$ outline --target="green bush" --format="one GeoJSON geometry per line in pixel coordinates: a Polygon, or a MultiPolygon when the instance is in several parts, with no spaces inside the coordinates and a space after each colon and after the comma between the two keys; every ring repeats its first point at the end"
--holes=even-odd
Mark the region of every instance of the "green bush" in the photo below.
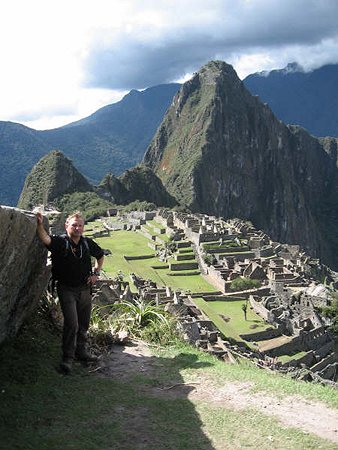
{"type": "Polygon", "coordinates": [[[166,323],[154,322],[139,330],[138,335],[139,338],[150,343],[164,346],[165,345],[170,345],[176,343],[180,340],[179,334],[177,326],[177,321],[172,317],[168,317],[166,323]]]}
{"type": "Polygon", "coordinates": [[[334,333],[338,333],[338,299],[334,299],[331,305],[329,306],[322,307],[321,306],[320,311],[323,316],[328,318],[331,319],[331,324],[329,327],[330,331],[334,333]]]}
{"type": "Polygon", "coordinates": [[[261,284],[259,280],[250,279],[245,277],[238,277],[232,281],[230,286],[230,290],[235,291],[239,291],[257,288],[260,287],[261,284]]]}
{"type": "Polygon", "coordinates": [[[129,212],[137,210],[138,211],[152,211],[157,209],[157,206],[153,203],[145,201],[137,201],[139,200],[132,202],[122,208],[123,212],[129,212]]]}
{"type": "Polygon", "coordinates": [[[215,262],[217,262],[216,258],[211,254],[203,254],[203,261],[209,266],[215,264],[215,262]]]}
{"type": "Polygon", "coordinates": [[[103,199],[93,192],[76,192],[78,193],[68,194],[64,195],[63,197],[56,202],[56,207],[62,211],[67,216],[75,211],[81,211],[86,221],[94,220],[101,216],[105,216],[108,209],[114,206],[111,202],[103,199]]]}

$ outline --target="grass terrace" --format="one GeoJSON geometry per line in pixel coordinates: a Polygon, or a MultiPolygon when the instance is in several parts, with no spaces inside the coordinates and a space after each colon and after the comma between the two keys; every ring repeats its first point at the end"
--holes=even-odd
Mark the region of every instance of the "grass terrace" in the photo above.
{"type": "Polygon", "coordinates": [[[160,286],[168,285],[174,289],[189,290],[192,292],[212,292],[216,289],[200,275],[196,275],[196,270],[184,270],[185,276],[170,276],[176,272],[170,273],[169,268],[156,268],[166,266],[166,264],[161,262],[158,258],[154,256],[148,259],[140,260],[126,260],[123,256],[129,256],[154,255],[154,252],[148,245],[149,240],[139,233],[128,231],[113,231],[109,237],[96,238],[96,242],[105,249],[109,249],[113,254],[105,258],[104,269],[109,276],[114,277],[121,271],[125,275],[125,279],[129,282],[129,273],[135,273],[145,279],[150,279],[155,282],[160,286]]]}
{"type": "Polygon", "coordinates": [[[96,221],[86,223],[85,228],[85,236],[90,237],[92,237],[93,234],[97,232],[105,230],[105,228],[103,222],[98,220],[96,221]]]}
{"type": "Polygon", "coordinates": [[[221,246],[219,241],[215,241],[203,243],[201,245],[204,250],[213,250],[229,248],[230,249],[242,248],[244,247],[248,249],[249,248],[247,245],[247,240],[241,240],[241,246],[237,245],[239,244],[232,240],[224,240],[221,246]]]}
{"type": "MultiPolygon", "coordinates": [[[[164,233],[155,231],[156,228],[160,228],[160,224],[158,224],[158,227],[154,225],[153,227],[147,220],[147,223],[143,225],[142,226],[143,229],[156,238],[156,241],[160,240],[161,241],[165,242],[169,242],[170,238],[164,233]]],[[[164,230],[166,230],[162,227],[161,229],[164,230]]]]}
{"type": "Polygon", "coordinates": [[[291,355],[282,355],[278,357],[278,360],[282,362],[282,363],[286,363],[292,360],[296,360],[300,359],[306,355],[308,353],[304,351],[301,351],[291,355]]]}
{"type": "Polygon", "coordinates": [[[151,226],[153,228],[158,228],[164,231],[162,232],[165,233],[166,227],[162,224],[158,222],[154,219],[147,221],[147,225],[151,226]]]}
{"type": "Polygon", "coordinates": [[[262,318],[255,313],[249,306],[247,309],[247,320],[245,320],[242,306],[245,302],[245,300],[236,298],[230,299],[226,301],[217,301],[207,302],[202,298],[194,298],[194,301],[199,308],[209,317],[226,337],[232,338],[238,341],[243,341],[239,334],[247,334],[267,329],[270,325],[264,322],[262,318]],[[225,320],[221,317],[223,316],[230,319],[229,320],[225,320]]]}

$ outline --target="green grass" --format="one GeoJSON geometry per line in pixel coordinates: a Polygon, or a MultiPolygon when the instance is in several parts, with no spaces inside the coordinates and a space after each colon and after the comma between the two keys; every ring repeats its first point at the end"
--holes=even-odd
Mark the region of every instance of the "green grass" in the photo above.
{"type": "MultiPolygon", "coordinates": [[[[157,266],[161,264],[158,258],[156,257],[145,260],[141,260],[125,261],[124,256],[150,255],[155,252],[147,245],[149,240],[140,233],[125,231],[118,231],[111,233],[111,237],[96,238],[96,242],[104,248],[111,250],[112,255],[105,258],[104,269],[107,274],[115,277],[120,269],[127,279],[130,273],[135,273],[145,279],[150,279],[157,283],[159,287],[167,285],[174,289],[189,290],[193,292],[211,292],[216,289],[200,275],[190,275],[175,277],[168,275],[168,269],[155,269],[151,266],[157,266]]],[[[184,272],[189,273],[189,271],[184,272]]]]}
{"type": "Polygon", "coordinates": [[[90,237],[91,237],[93,233],[100,231],[105,230],[105,227],[104,227],[102,222],[100,221],[92,221],[94,222],[90,222],[86,223],[85,228],[85,236],[90,237]]]}
{"type": "MultiPolygon", "coordinates": [[[[202,352],[197,349],[184,344],[178,345],[159,350],[154,354],[168,358],[176,359],[179,354],[183,359],[180,372],[184,378],[192,382],[204,377],[207,381],[210,377],[216,386],[221,386],[225,381],[236,382],[245,382],[253,384],[253,392],[265,392],[270,395],[273,394],[280,398],[287,396],[297,395],[309,400],[320,401],[333,408],[338,409],[338,391],[334,388],[317,384],[298,381],[280,373],[259,369],[246,359],[239,360],[238,364],[227,364],[206,353],[202,352]],[[189,359],[191,361],[197,360],[195,364],[188,364],[189,359]]],[[[168,375],[163,372],[162,377],[164,377],[163,382],[168,382],[168,375]]]]}
{"type": "Polygon", "coordinates": [[[133,271],[129,263],[124,258],[125,254],[126,256],[150,255],[155,252],[146,244],[150,241],[139,233],[126,231],[113,231],[110,237],[96,238],[95,241],[105,249],[109,249],[113,254],[105,258],[104,267],[105,271],[112,276],[115,276],[118,272],[120,270],[127,275],[133,271]]]}
{"type": "Polygon", "coordinates": [[[155,235],[159,233],[155,233],[153,227],[149,226],[148,223],[143,225],[142,226],[141,231],[142,229],[155,236],[155,235]]]}
{"type": "Polygon", "coordinates": [[[338,394],[336,390],[317,385],[297,381],[258,369],[249,364],[229,365],[186,345],[180,344],[160,350],[150,357],[135,356],[135,370],[128,374],[130,378],[114,376],[109,379],[76,364],[73,374],[63,377],[55,369],[60,357],[60,333],[55,331],[43,316],[35,314],[28,326],[24,326],[18,337],[0,347],[0,393],[1,397],[0,420],[0,450],[101,450],[105,449],[124,450],[146,449],[157,450],[262,448],[267,449],[335,449],[335,444],[298,430],[282,426],[278,421],[250,408],[239,410],[204,399],[191,400],[187,397],[193,390],[207,382],[216,389],[227,382],[247,382],[255,384],[252,390],[275,394],[280,397],[297,394],[309,400],[319,400],[334,408],[338,408],[338,394]],[[141,369],[147,364],[153,367],[149,373],[141,369]]]}
{"type": "Polygon", "coordinates": [[[200,244],[204,250],[210,250],[215,249],[213,250],[228,248],[226,249],[230,249],[243,248],[244,247],[248,249],[249,247],[246,246],[247,240],[241,240],[242,246],[240,246],[235,242],[232,240],[224,240],[221,246],[219,242],[220,241],[214,241],[200,244]]]}
{"type": "Polygon", "coordinates": [[[254,311],[249,308],[247,310],[247,319],[245,321],[242,306],[245,301],[236,299],[225,301],[215,301],[207,302],[201,298],[195,298],[194,301],[199,308],[210,318],[225,336],[239,341],[243,341],[239,334],[247,334],[258,331],[264,330],[270,326],[261,319],[254,311]],[[230,318],[228,322],[224,321],[220,315],[221,314],[230,318]]]}
{"type": "Polygon", "coordinates": [[[299,352],[298,352],[292,355],[283,355],[278,357],[278,360],[283,363],[284,363],[288,362],[292,360],[296,360],[301,358],[306,355],[307,352],[303,351],[299,352]]]}
{"type": "Polygon", "coordinates": [[[193,247],[188,247],[186,248],[178,249],[177,253],[178,252],[180,254],[190,254],[194,252],[192,248],[193,247]]]}
{"type": "Polygon", "coordinates": [[[151,226],[153,228],[158,228],[164,230],[167,228],[162,224],[158,222],[154,219],[153,220],[149,220],[147,221],[147,225],[151,226]]]}
{"type": "Polygon", "coordinates": [[[158,239],[164,243],[169,243],[170,241],[170,237],[166,234],[156,234],[157,240],[156,242],[158,242],[158,239]]]}

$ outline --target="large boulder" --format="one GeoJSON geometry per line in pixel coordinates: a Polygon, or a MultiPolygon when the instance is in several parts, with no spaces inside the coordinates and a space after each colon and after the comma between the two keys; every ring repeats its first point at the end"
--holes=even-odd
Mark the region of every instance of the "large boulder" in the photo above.
{"type": "Polygon", "coordinates": [[[0,252],[1,256],[0,277],[0,343],[6,338],[16,334],[26,317],[34,311],[46,287],[50,274],[50,269],[46,265],[47,251],[36,235],[36,219],[33,213],[5,206],[0,206],[0,252]]]}

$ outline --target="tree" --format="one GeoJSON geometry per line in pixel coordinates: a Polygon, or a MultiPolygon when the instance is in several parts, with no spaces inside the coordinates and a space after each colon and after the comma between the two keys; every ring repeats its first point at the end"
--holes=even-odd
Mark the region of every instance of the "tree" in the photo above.
{"type": "Polygon", "coordinates": [[[242,309],[244,314],[245,322],[247,319],[247,302],[242,304],[242,309]]]}

